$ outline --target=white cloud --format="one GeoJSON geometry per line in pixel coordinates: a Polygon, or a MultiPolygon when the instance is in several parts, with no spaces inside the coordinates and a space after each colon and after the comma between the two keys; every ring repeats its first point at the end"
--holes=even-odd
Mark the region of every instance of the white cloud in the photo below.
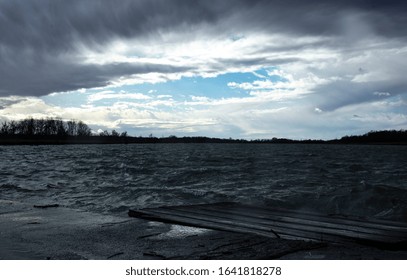
{"type": "Polygon", "coordinates": [[[211,99],[205,96],[191,96],[192,101],[202,102],[204,103],[208,103],[211,99]]]}
{"type": "Polygon", "coordinates": [[[256,80],[252,82],[236,83],[238,82],[229,82],[228,86],[232,88],[238,88],[249,91],[250,95],[261,97],[271,100],[280,100],[296,98],[300,97],[305,94],[312,93],[314,89],[318,86],[328,83],[330,81],[318,77],[311,73],[303,76],[301,72],[297,75],[288,73],[281,69],[285,66],[280,67],[271,71],[267,71],[269,77],[266,77],[262,80],[256,80]]]}
{"type": "Polygon", "coordinates": [[[157,98],[162,99],[168,98],[172,98],[172,95],[158,95],[157,98]]]}
{"type": "Polygon", "coordinates": [[[392,95],[388,92],[374,92],[373,95],[379,96],[383,96],[381,97],[386,96],[384,97],[389,96],[392,95]]]}
{"type": "Polygon", "coordinates": [[[129,99],[142,100],[146,100],[151,99],[151,97],[147,95],[140,93],[135,93],[119,92],[117,93],[113,91],[104,91],[96,93],[95,93],[88,96],[88,102],[90,102],[90,103],[106,99],[129,99]]]}
{"type": "Polygon", "coordinates": [[[200,135],[220,137],[252,138],[261,138],[284,137],[300,139],[309,138],[322,138],[326,139],[338,137],[348,134],[360,134],[375,129],[399,129],[407,127],[407,114],[401,113],[407,105],[405,99],[385,100],[369,103],[349,105],[333,111],[323,111],[321,108],[309,105],[307,100],[268,100],[263,97],[257,96],[238,98],[211,99],[204,97],[194,96],[188,102],[157,98],[153,98],[140,102],[136,100],[129,100],[117,101],[108,106],[96,106],[89,104],[83,107],[75,107],[65,108],[46,104],[43,100],[36,98],[19,98],[18,103],[11,104],[0,111],[0,119],[21,119],[32,116],[36,118],[57,117],[67,120],[74,119],[82,120],[92,128],[124,130],[128,131],[130,135],[147,135],[151,133],[155,135],[200,135]]]}

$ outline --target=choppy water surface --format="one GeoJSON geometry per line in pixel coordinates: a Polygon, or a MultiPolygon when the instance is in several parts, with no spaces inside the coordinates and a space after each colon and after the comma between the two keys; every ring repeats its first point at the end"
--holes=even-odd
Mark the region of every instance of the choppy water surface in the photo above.
{"type": "Polygon", "coordinates": [[[143,145],[76,145],[54,146],[0,146],[0,199],[10,199],[34,204],[55,203],[73,208],[121,214],[131,208],[227,201],[234,201],[259,205],[311,209],[327,214],[349,214],[361,216],[373,216],[396,220],[407,220],[407,146],[313,145],[239,144],[147,144],[143,145]]]}

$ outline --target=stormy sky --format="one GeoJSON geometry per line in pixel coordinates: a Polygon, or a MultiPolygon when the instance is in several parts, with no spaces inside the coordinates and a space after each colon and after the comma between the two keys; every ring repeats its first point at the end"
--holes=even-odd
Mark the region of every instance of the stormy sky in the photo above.
{"type": "Polygon", "coordinates": [[[298,139],[319,138],[326,139],[384,129],[407,129],[407,28],[407,4],[402,1],[374,1],[224,0],[220,1],[180,0],[124,0],[118,1],[98,0],[82,1],[34,0],[30,1],[0,0],[0,121],[15,120],[30,117],[40,118],[53,117],[82,120],[94,129],[114,129],[134,135],[178,136],[197,135],[253,139],[258,138],[285,137],[298,139]]]}

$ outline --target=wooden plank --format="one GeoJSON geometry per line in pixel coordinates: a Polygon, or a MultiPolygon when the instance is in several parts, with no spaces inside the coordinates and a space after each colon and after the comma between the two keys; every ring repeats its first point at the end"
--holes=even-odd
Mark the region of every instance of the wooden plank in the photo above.
{"type": "Polygon", "coordinates": [[[190,211],[207,213],[209,214],[216,213],[216,215],[226,215],[224,214],[234,215],[242,219],[247,218],[248,220],[255,219],[266,221],[277,221],[303,225],[307,225],[327,228],[348,230],[365,233],[375,234],[383,236],[398,237],[405,239],[407,235],[407,227],[403,228],[394,226],[388,227],[382,227],[360,221],[354,221],[348,220],[347,224],[340,221],[337,223],[336,219],[332,218],[312,220],[312,217],[306,216],[297,217],[299,216],[289,215],[291,214],[285,215],[282,211],[274,213],[273,211],[265,213],[249,211],[251,209],[237,210],[233,208],[227,209],[229,208],[220,209],[201,206],[196,206],[190,211]]]}
{"type": "Polygon", "coordinates": [[[313,213],[307,213],[292,211],[284,211],[280,209],[263,208],[232,203],[208,204],[151,208],[129,211],[129,215],[133,217],[198,227],[244,233],[252,233],[269,237],[280,237],[288,239],[300,239],[335,242],[337,243],[358,242],[387,246],[391,245],[397,249],[407,247],[407,225],[391,222],[365,221],[328,217],[313,213]]]}
{"type": "MultiPolygon", "coordinates": [[[[297,223],[302,225],[313,226],[343,230],[348,230],[376,235],[382,236],[386,236],[392,240],[392,242],[397,242],[406,239],[407,234],[406,230],[406,226],[400,227],[391,226],[390,228],[374,227],[371,223],[365,224],[362,222],[349,220],[348,225],[340,223],[336,225],[336,219],[330,218],[326,219],[324,222],[309,220],[314,217],[295,218],[282,216],[282,214],[275,215],[271,212],[269,210],[266,216],[264,213],[253,213],[250,208],[242,208],[239,210],[225,208],[218,211],[219,215],[226,213],[234,214],[241,219],[247,216],[248,219],[255,219],[260,218],[265,220],[284,221],[293,224],[297,223]]],[[[200,211],[205,211],[206,208],[211,209],[206,211],[214,212],[217,209],[210,207],[211,205],[204,206],[198,205],[192,208],[191,211],[199,211],[196,209],[203,209],[200,211]]],[[[175,207],[178,209],[183,209],[186,207],[175,207]]]]}
{"type": "MultiPolygon", "coordinates": [[[[322,221],[333,221],[338,224],[349,225],[363,226],[368,228],[387,229],[391,231],[398,230],[407,233],[407,224],[398,223],[400,222],[375,219],[371,218],[359,219],[356,217],[330,216],[326,216],[316,213],[312,212],[287,210],[283,209],[267,207],[259,207],[253,206],[243,205],[236,203],[215,203],[213,204],[194,205],[194,207],[206,207],[210,209],[220,209],[221,211],[225,211],[234,209],[235,211],[240,210],[246,212],[250,212],[257,211],[258,213],[262,213],[266,215],[275,215],[280,214],[284,216],[291,217],[296,217],[307,220],[322,221]]],[[[179,207],[185,207],[184,205],[179,207]]]]}
{"type": "MultiPolygon", "coordinates": [[[[282,216],[278,215],[268,216],[259,216],[248,212],[236,212],[232,210],[225,209],[224,211],[215,210],[209,210],[205,208],[201,209],[200,207],[194,207],[190,213],[195,213],[198,215],[206,215],[215,218],[234,219],[246,223],[256,223],[270,227],[277,226],[292,228],[301,228],[306,231],[317,231],[320,229],[327,229],[322,233],[333,233],[331,234],[339,233],[343,231],[345,235],[354,236],[359,233],[367,235],[371,235],[373,239],[385,241],[387,237],[394,238],[399,237],[400,241],[404,240],[406,238],[406,234],[398,232],[391,232],[378,229],[372,229],[354,226],[344,226],[335,224],[334,221],[329,222],[322,222],[282,216]]],[[[184,211],[189,212],[187,208],[178,208],[170,210],[184,211]]]]}
{"type": "Polygon", "coordinates": [[[205,225],[203,227],[203,223],[196,219],[192,218],[187,218],[183,217],[174,219],[174,215],[168,214],[164,214],[156,215],[148,212],[137,210],[129,210],[129,216],[148,220],[168,223],[168,222],[181,225],[188,226],[193,226],[205,228],[210,229],[226,231],[241,233],[250,233],[268,237],[270,237],[270,233],[263,230],[256,229],[250,228],[242,228],[237,226],[229,225],[224,225],[214,222],[209,221],[205,221],[205,225]]]}
{"type": "MultiPolygon", "coordinates": [[[[331,217],[327,217],[320,215],[312,215],[291,211],[287,211],[287,214],[280,209],[276,210],[268,208],[261,208],[253,206],[244,206],[233,203],[219,211],[235,211],[239,209],[236,214],[241,215],[241,211],[247,211],[244,213],[252,213],[253,209],[260,211],[264,211],[262,218],[266,218],[271,216],[275,218],[279,216],[284,218],[284,215],[294,217],[299,217],[304,220],[304,223],[313,223],[312,219],[319,221],[326,221],[332,224],[338,223],[337,225],[345,229],[349,226],[361,232],[380,234],[389,238],[387,242],[396,243],[401,242],[406,244],[407,234],[407,224],[390,221],[384,221],[376,219],[370,219],[366,222],[359,219],[355,220],[342,218],[338,219],[331,217]],[[273,211],[278,211],[276,216],[273,211]],[[377,223],[373,223],[374,220],[377,223]]],[[[220,204],[214,205],[207,205],[212,209],[216,209],[220,204]]],[[[199,204],[198,208],[202,206],[199,204]]],[[[405,248],[407,245],[403,244],[405,248]]],[[[254,214],[257,215],[258,211],[254,214]]]]}
{"type": "MultiPolygon", "coordinates": [[[[139,218],[155,221],[177,224],[187,226],[191,226],[224,231],[242,233],[249,233],[271,238],[276,238],[277,236],[269,230],[265,230],[256,228],[253,228],[249,226],[245,227],[241,227],[234,225],[228,224],[224,224],[217,221],[208,220],[196,218],[192,218],[181,216],[176,215],[172,213],[167,213],[163,214],[161,213],[155,214],[149,211],[137,210],[129,210],[129,216],[139,218]]],[[[323,240],[319,233],[309,233],[309,237],[304,237],[303,231],[292,229],[293,230],[288,230],[284,233],[279,235],[281,238],[297,240],[307,240],[330,241],[334,240],[323,240]]],[[[338,238],[335,238],[336,241],[342,239],[339,235],[338,238]]],[[[346,242],[347,240],[343,238],[342,242],[346,242]]]]}
{"type": "MultiPolygon", "coordinates": [[[[313,232],[311,231],[306,233],[302,230],[295,227],[287,227],[276,225],[272,227],[268,227],[260,226],[256,224],[252,223],[247,223],[242,225],[241,223],[236,223],[235,220],[231,219],[232,222],[217,217],[203,216],[196,213],[191,213],[183,212],[178,210],[172,209],[170,218],[174,221],[182,221],[186,218],[190,219],[190,224],[189,225],[201,227],[205,227],[208,222],[217,224],[219,229],[226,226],[227,227],[231,225],[236,226],[243,230],[250,229],[261,230],[262,236],[273,237],[282,237],[288,239],[296,239],[294,240],[303,239],[311,240],[328,241],[332,241],[338,238],[331,238],[328,236],[324,236],[319,233],[313,232]]],[[[162,212],[156,210],[152,212],[158,215],[162,215],[167,213],[166,211],[162,212]]]]}
{"type": "MultiPolygon", "coordinates": [[[[187,211],[176,209],[171,209],[170,213],[173,217],[177,217],[177,219],[184,218],[188,218],[196,220],[202,222],[211,222],[224,225],[242,228],[249,228],[258,230],[266,232],[269,237],[272,229],[266,225],[262,225],[251,223],[245,223],[235,219],[229,219],[228,217],[224,217],[205,215],[201,215],[195,212],[192,213],[187,211]]],[[[149,213],[159,215],[165,215],[169,213],[166,209],[156,208],[158,209],[150,209],[149,213]]],[[[279,235],[273,234],[277,237],[279,235]]]]}
{"type": "MultiPolygon", "coordinates": [[[[200,223],[204,221],[209,221],[216,222],[220,224],[225,224],[249,228],[264,230],[273,230],[278,235],[286,233],[288,235],[293,229],[298,235],[298,231],[301,231],[303,238],[312,239],[316,238],[321,241],[335,241],[340,237],[355,239],[365,239],[380,242],[388,242],[389,240],[395,242],[394,238],[355,231],[353,231],[341,228],[328,228],[299,224],[295,224],[287,222],[281,222],[269,220],[268,223],[261,219],[260,223],[254,218],[245,222],[239,221],[238,216],[229,216],[223,217],[216,215],[198,213],[197,211],[191,212],[173,207],[170,212],[173,216],[172,220],[176,218],[178,219],[182,218],[199,219],[200,223]]],[[[150,213],[154,213],[158,215],[163,214],[168,214],[168,209],[150,209],[150,213]]],[[[403,241],[400,239],[396,241],[403,241]]],[[[271,235],[269,231],[269,236],[271,235]]]]}

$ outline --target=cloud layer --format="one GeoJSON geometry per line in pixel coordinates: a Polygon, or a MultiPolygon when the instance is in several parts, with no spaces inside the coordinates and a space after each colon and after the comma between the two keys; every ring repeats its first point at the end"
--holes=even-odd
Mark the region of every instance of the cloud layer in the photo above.
{"type": "MultiPolygon", "coordinates": [[[[285,1],[247,0],[208,1],[173,0],[71,1],[48,0],[16,1],[0,0],[0,119],[12,119],[25,116],[18,108],[29,114],[51,114],[61,112],[63,118],[80,118],[96,123],[91,117],[96,111],[107,116],[100,126],[143,127],[159,131],[174,130],[204,134],[219,129],[219,134],[248,137],[277,135],[301,137],[317,130],[326,130],[335,120],[341,132],[359,131],[371,121],[378,125],[368,125],[369,128],[399,128],[406,125],[405,117],[407,82],[404,77],[407,67],[407,14],[407,4],[403,1],[370,1],[366,0],[322,1],[308,1],[290,0],[285,1]],[[207,96],[186,96],[183,100],[157,97],[148,90],[131,95],[131,91],[120,89],[127,86],[163,83],[190,77],[217,77],[226,73],[256,73],[262,69],[268,69],[268,74],[259,74],[255,80],[247,81],[237,80],[226,83],[230,89],[248,94],[214,98],[207,96]],[[68,92],[99,88],[102,94],[75,108],[55,107],[40,100],[53,93],[68,92]],[[108,98],[117,100],[112,109],[118,108],[128,101],[126,115],[120,113],[110,114],[105,107],[97,107],[93,102],[108,98]],[[29,106],[27,101],[37,105],[36,110],[29,106]],[[290,127],[283,131],[284,122],[290,127]]],[[[334,133],[320,132],[321,137],[328,137],[334,133]]]]}
{"type": "Polygon", "coordinates": [[[133,56],[143,55],[144,48],[159,46],[163,44],[185,43],[196,41],[203,37],[213,38],[227,36],[235,39],[240,34],[259,34],[287,41],[277,44],[271,40],[263,40],[257,49],[246,49],[243,57],[219,58],[212,62],[211,69],[202,69],[201,65],[192,65],[196,73],[226,70],[228,67],[255,66],[264,64],[275,65],[282,64],[299,59],[295,57],[285,57],[284,53],[294,53],[302,50],[328,48],[343,52],[354,51],[354,45],[360,41],[362,47],[366,38],[377,36],[404,42],[407,32],[405,28],[407,21],[404,12],[407,6],[403,1],[277,1],[222,1],[148,0],[134,1],[124,0],[119,3],[99,0],[93,1],[17,1],[0,1],[0,81],[1,85],[0,94],[4,96],[11,95],[38,96],[48,94],[52,92],[104,86],[121,76],[128,76],[146,73],[175,73],[186,70],[174,65],[174,61],[161,65],[146,63],[117,63],[110,61],[102,67],[90,62],[86,63],[90,52],[103,54],[112,43],[122,40],[127,42],[131,39],[133,56]],[[283,54],[282,58],[267,59],[269,53],[283,54]],[[298,38],[318,37],[308,42],[292,39],[298,38]],[[284,34],[278,38],[276,34],[284,34]]]}

